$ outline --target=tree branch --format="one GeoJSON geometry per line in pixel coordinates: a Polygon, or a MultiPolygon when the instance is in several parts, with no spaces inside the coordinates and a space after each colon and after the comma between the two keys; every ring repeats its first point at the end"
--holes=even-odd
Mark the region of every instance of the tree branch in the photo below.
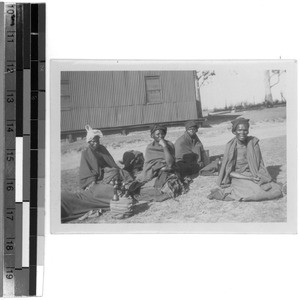
{"type": "Polygon", "coordinates": [[[197,71],[196,76],[199,82],[199,87],[201,87],[205,82],[208,78],[215,75],[215,71],[202,71],[202,73],[198,72],[197,71]],[[202,80],[201,82],[199,81],[202,80]],[[200,74],[202,75],[199,75],[200,74]]]}
{"type": "Polygon", "coordinates": [[[278,75],[277,80],[278,81],[271,85],[270,83],[270,88],[271,88],[279,83],[280,80],[279,79],[280,75],[278,75]]]}
{"type": "Polygon", "coordinates": [[[276,82],[273,84],[271,85],[270,83],[270,88],[271,88],[276,85],[280,82],[280,75],[285,72],[287,71],[285,70],[281,71],[279,70],[272,70],[272,74],[273,73],[270,77],[270,80],[273,76],[277,75],[277,82],[276,82]]]}

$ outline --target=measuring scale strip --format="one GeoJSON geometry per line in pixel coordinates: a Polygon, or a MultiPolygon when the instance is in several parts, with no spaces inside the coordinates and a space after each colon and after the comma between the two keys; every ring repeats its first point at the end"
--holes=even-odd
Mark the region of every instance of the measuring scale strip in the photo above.
{"type": "Polygon", "coordinates": [[[29,257],[30,255],[29,268],[29,295],[36,295],[36,290],[37,286],[36,281],[37,242],[36,231],[36,223],[37,193],[38,189],[37,184],[38,163],[37,134],[37,115],[35,112],[38,106],[38,96],[37,92],[38,80],[37,64],[36,62],[37,58],[36,54],[38,50],[38,28],[37,24],[38,16],[38,4],[31,4],[31,38],[30,36],[31,43],[30,72],[30,78],[31,82],[30,89],[30,100],[31,104],[30,119],[30,126],[31,130],[30,134],[30,181],[32,189],[31,190],[30,215],[30,250],[29,257]]]}
{"type": "Polygon", "coordinates": [[[15,121],[16,101],[16,17],[16,4],[11,3],[4,6],[5,14],[5,113],[5,121],[6,125],[5,132],[5,181],[6,185],[5,189],[4,206],[4,236],[5,244],[4,255],[3,296],[14,296],[15,286],[15,203],[12,195],[13,191],[15,197],[16,185],[15,176],[15,161],[16,157],[15,152],[15,141],[16,125],[15,121]],[[14,126],[7,126],[12,124],[14,126]]]}

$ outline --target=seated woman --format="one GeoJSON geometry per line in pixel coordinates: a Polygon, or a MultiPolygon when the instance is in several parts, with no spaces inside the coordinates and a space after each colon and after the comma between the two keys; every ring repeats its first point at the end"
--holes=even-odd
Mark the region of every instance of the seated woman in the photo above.
{"type": "Polygon", "coordinates": [[[203,167],[208,164],[207,160],[209,160],[206,155],[203,145],[199,139],[197,135],[198,130],[199,126],[195,121],[188,121],[185,125],[186,130],[184,134],[177,139],[175,143],[175,148],[176,164],[182,177],[189,176],[189,175],[198,174],[203,167]]]}
{"type": "Polygon", "coordinates": [[[179,186],[175,187],[177,184],[180,185],[175,169],[175,149],[173,143],[165,139],[167,131],[166,127],[160,124],[151,126],[150,133],[153,140],[147,147],[145,153],[145,160],[142,172],[136,178],[137,182],[141,183],[141,187],[139,196],[139,200],[154,201],[162,201],[174,196],[178,193],[179,186]]]}
{"type": "Polygon", "coordinates": [[[82,151],[80,166],[79,171],[80,187],[83,189],[87,189],[97,182],[110,183],[115,180],[132,181],[132,178],[127,171],[120,169],[109,152],[106,147],[100,144],[100,138],[103,136],[101,130],[94,130],[87,124],[85,128],[87,132],[86,142],[88,142],[89,146],[86,150],[82,151]]]}
{"type": "Polygon", "coordinates": [[[79,183],[82,191],[77,193],[63,192],[61,196],[61,215],[62,221],[66,221],[78,218],[87,212],[93,209],[108,209],[110,202],[114,194],[114,189],[112,183],[116,180],[125,182],[129,182],[133,180],[127,171],[120,169],[109,152],[104,146],[100,144],[100,138],[103,136],[101,130],[94,130],[87,124],[85,128],[87,132],[86,140],[89,146],[86,150],[82,151],[79,172],[79,183]]]}
{"type": "Polygon", "coordinates": [[[236,136],[227,143],[217,183],[222,189],[214,189],[208,197],[209,199],[226,200],[251,201],[256,201],[280,198],[282,195],[281,187],[273,181],[265,166],[264,165],[259,145],[259,141],[256,137],[248,136],[249,130],[249,119],[239,118],[232,122],[232,133],[236,136]]]}
{"type": "Polygon", "coordinates": [[[169,141],[165,140],[165,138],[167,131],[167,127],[160,125],[153,125],[150,130],[150,134],[153,141],[147,147],[145,151],[145,159],[144,163],[143,170],[138,179],[140,181],[148,181],[158,176],[160,171],[164,171],[171,170],[174,165],[175,161],[175,149],[173,144],[169,141]]]}

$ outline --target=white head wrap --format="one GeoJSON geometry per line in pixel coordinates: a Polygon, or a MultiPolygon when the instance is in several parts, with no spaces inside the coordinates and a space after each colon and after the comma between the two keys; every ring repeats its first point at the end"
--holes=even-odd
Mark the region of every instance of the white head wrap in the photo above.
{"type": "Polygon", "coordinates": [[[101,131],[97,129],[93,129],[90,125],[86,125],[85,128],[87,132],[86,139],[87,142],[90,142],[95,136],[99,136],[100,138],[104,136],[103,135],[101,131]]]}

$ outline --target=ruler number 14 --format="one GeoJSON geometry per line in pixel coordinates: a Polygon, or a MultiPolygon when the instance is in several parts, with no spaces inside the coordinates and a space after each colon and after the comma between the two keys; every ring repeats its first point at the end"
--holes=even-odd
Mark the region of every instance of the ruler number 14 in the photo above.
{"type": "Polygon", "coordinates": [[[12,123],[8,123],[6,124],[7,126],[7,132],[14,132],[14,124],[12,123]]]}

